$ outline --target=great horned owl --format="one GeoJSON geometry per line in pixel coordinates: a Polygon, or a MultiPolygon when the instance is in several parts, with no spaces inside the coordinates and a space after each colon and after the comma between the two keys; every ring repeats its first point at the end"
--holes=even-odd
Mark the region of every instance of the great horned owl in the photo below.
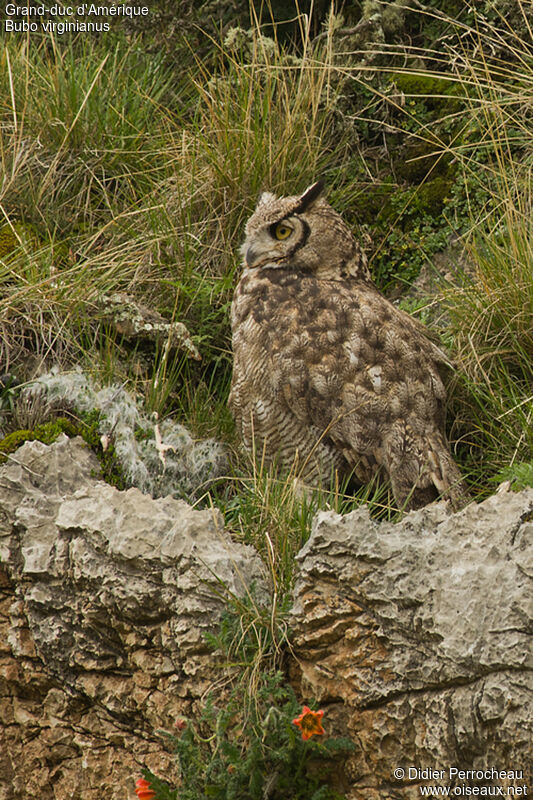
{"type": "Polygon", "coordinates": [[[231,313],[234,360],[230,405],[238,432],[248,450],[283,468],[294,469],[306,484],[315,485],[327,482],[335,471],[341,476],[352,474],[359,483],[367,483],[378,474],[389,479],[398,506],[404,508],[417,508],[440,496],[448,497],[456,508],[468,499],[458,469],[453,460],[444,433],[445,392],[437,367],[448,360],[443,352],[426,337],[424,326],[391,304],[371,282],[362,252],[344,221],[322,197],[322,184],[318,181],[300,195],[280,198],[264,192],[246,226],[246,238],[242,247],[244,269],[234,294],[231,313]]]}

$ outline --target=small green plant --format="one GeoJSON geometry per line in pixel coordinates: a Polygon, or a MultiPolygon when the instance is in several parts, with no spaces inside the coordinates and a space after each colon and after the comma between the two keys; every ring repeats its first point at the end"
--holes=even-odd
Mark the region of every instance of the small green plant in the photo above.
{"type": "Polygon", "coordinates": [[[290,686],[286,685],[282,672],[264,673],[261,686],[243,711],[242,687],[235,688],[223,704],[217,705],[213,698],[209,698],[199,720],[178,720],[179,734],[173,737],[181,777],[180,786],[174,790],[147,770],[142,773],[154,791],[156,800],[202,800],[206,797],[241,800],[262,800],[266,797],[272,800],[332,800],[342,797],[326,783],[332,767],[353,748],[353,742],[344,738],[322,738],[324,732],[320,723],[324,712],[314,712],[307,707],[302,708],[290,686]]]}
{"type": "Polygon", "coordinates": [[[218,633],[206,637],[226,677],[209,696],[197,718],[176,720],[177,733],[167,734],[175,748],[180,777],[179,787],[175,788],[145,769],[144,777],[155,800],[203,800],[208,797],[224,800],[334,800],[343,798],[333,788],[332,772],[355,746],[348,738],[328,737],[322,725],[326,712],[301,705],[281,668],[287,643],[286,616],[284,611],[264,598],[252,587],[245,598],[225,594],[226,606],[218,633]]]}
{"type": "Polygon", "coordinates": [[[265,672],[276,672],[281,668],[288,643],[288,630],[287,621],[288,603],[286,597],[278,597],[275,587],[267,604],[256,590],[255,584],[249,587],[247,595],[242,598],[230,593],[224,584],[220,584],[219,594],[225,605],[218,633],[206,633],[206,641],[213,651],[222,654],[224,658],[224,666],[233,670],[238,668],[239,684],[245,688],[247,696],[252,697],[262,682],[262,676],[265,672]]]}
{"type": "Polygon", "coordinates": [[[511,491],[520,491],[527,488],[533,488],[533,462],[519,462],[501,470],[494,478],[494,481],[498,483],[509,480],[511,491]]]}

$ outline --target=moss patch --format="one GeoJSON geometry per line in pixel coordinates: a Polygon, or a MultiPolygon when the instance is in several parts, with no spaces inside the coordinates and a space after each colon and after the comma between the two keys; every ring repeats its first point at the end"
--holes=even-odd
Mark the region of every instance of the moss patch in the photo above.
{"type": "Polygon", "coordinates": [[[84,417],[73,421],[62,416],[37,426],[32,430],[18,430],[9,434],[0,441],[0,464],[6,462],[9,455],[13,453],[27,441],[39,441],[48,445],[56,441],[59,435],[63,433],[70,437],[81,436],[100,461],[102,479],[119,489],[127,488],[123,473],[112,444],[103,449],[98,427],[100,416],[98,410],[81,416],[84,417]]]}
{"type": "Polygon", "coordinates": [[[428,111],[439,111],[443,110],[448,114],[461,109],[461,103],[459,98],[464,97],[464,91],[460,84],[455,80],[414,73],[404,73],[397,72],[390,75],[390,79],[398,90],[408,97],[414,98],[418,97],[423,100],[428,111]]]}
{"type": "Polygon", "coordinates": [[[19,222],[8,224],[0,225],[0,259],[9,260],[9,256],[18,250],[22,247],[32,251],[38,249],[40,244],[36,231],[32,225],[19,222]]]}

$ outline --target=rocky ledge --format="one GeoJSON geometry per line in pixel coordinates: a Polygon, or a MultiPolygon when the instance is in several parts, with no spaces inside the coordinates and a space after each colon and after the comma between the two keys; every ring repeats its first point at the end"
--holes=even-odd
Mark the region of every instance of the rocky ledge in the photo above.
{"type": "MultiPolygon", "coordinates": [[[[174,759],[159,731],[172,731],[180,715],[191,716],[218,677],[203,633],[216,630],[224,604],[221,587],[240,596],[251,583],[266,593],[264,568],[255,551],[230,539],[217,512],[200,511],[170,497],[155,499],[134,489],[122,492],[98,480],[98,463],[81,440],[61,437],[50,447],[31,441],[14,453],[0,471],[0,800],[124,800],[134,798],[133,785],[144,764],[170,781],[176,778],[174,759]]],[[[453,515],[443,503],[410,513],[399,524],[376,523],[364,508],[342,517],[329,512],[317,515],[310,539],[300,553],[292,616],[290,678],[305,703],[315,696],[326,711],[328,733],[351,737],[356,749],[344,765],[344,790],[348,800],[412,800],[430,785],[476,788],[501,786],[507,797],[533,793],[533,490],[498,495],[453,515]]]]}
{"type": "Polygon", "coordinates": [[[252,580],[261,584],[262,563],[252,548],[231,542],[217,512],[194,510],[184,502],[169,497],[154,499],[134,488],[122,492],[98,480],[99,464],[82,440],[62,436],[50,447],[34,441],[21,447],[0,470],[0,768],[0,800],[48,799],[121,800],[134,796],[134,780],[144,765],[172,781],[176,767],[159,731],[173,731],[180,714],[194,715],[194,704],[220,675],[204,637],[205,631],[215,630],[222,610],[221,586],[241,597],[252,580]]]}
{"type": "Polygon", "coordinates": [[[410,513],[396,525],[373,521],[364,507],[343,517],[327,511],[316,516],[311,537],[298,556],[300,569],[292,613],[293,645],[298,666],[293,667],[303,693],[331,706],[331,715],[358,746],[346,768],[351,800],[386,800],[421,797],[420,786],[436,785],[469,788],[496,785],[533,789],[533,497],[532,491],[499,494],[452,515],[444,502],[410,513]],[[469,771],[482,774],[461,778],[459,773],[469,771]],[[510,774],[495,777],[491,769],[510,774]],[[442,773],[436,778],[427,769],[442,773]]]}

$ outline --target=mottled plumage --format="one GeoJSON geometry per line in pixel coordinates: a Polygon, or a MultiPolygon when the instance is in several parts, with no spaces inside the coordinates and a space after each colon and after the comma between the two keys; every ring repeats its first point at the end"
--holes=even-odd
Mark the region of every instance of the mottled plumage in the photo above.
{"type": "Polygon", "coordinates": [[[341,476],[353,473],[358,482],[367,483],[377,474],[389,478],[399,507],[416,508],[443,494],[457,508],[467,499],[459,472],[451,456],[444,434],[445,391],[438,370],[438,363],[448,361],[443,352],[426,337],[423,326],[390,303],[371,282],[361,250],[343,220],[321,196],[321,184],[314,184],[300,196],[280,198],[264,192],[246,227],[246,239],[242,249],[246,264],[232,300],[232,319],[234,363],[230,405],[238,430],[246,449],[285,469],[295,468],[302,480],[310,485],[327,482],[336,470],[341,476]]]}

